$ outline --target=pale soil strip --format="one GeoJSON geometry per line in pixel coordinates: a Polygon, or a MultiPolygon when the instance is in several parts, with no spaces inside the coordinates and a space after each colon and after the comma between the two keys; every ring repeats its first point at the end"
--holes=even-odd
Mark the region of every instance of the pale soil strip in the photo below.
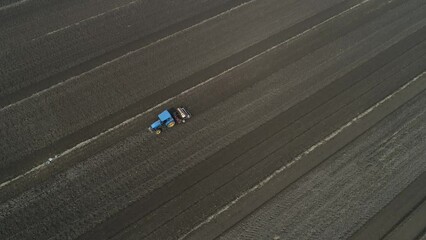
{"type": "Polygon", "coordinates": [[[25,3],[29,1],[30,0],[20,0],[20,1],[13,3],[10,4],[2,7],[0,7],[0,11],[6,10],[16,7],[25,3]]]}
{"type": "Polygon", "coordinates": [[[90,17],[82,20],[78,22],[74,23],[71,24],[52,31],[47,33],[43,35],[32,39],[32,41],[34,41],[54,34],[70,28],[76,26],[77,26],[83,23],[97,18],[113,12],[132,5],[140,1],[141,0],[135,0],[128,3],[114,8],[109,10],[90,17]]]}
{"type": "Polygon", "coordinates": [[[179,35],[185,33],[206,23],[222,16],[230,13],[236,10],[256,1],[258,0],[252,0],[234,7],[226,11],[212,17],[204,20],[196,24],[167,36],[136,50],[131,51],[125,54],[110,61],[108,61],[88,71],[76,76],[70,78],[66,80],[36,93],[27,98],[23,99],[11,104],[4,107],[0,109],[0,112],[6,109],[10,108],[23,102],[39,96],[47,92],[52,89],[56,88],[62,85],[67,84],[70,82],[75,81],[80,77],[88,74],[127,57],[130,55],[138,52],[148,48],[179,35]]]}
{"type": "MultiPolygon", "coordinates": [[[[210,78],[205,81],[198,84],[184,91],[179,94],[164,101],[137,115],[93,137],[82,142],[58,155],[42,164],[41,164],[26,172],[12,179],[7,181],[0,184],[0,189],[9,184],[17,180],[45,167],[54,161],[65,155],[71,154],[75,150],[82,148],[94,141],[114,131],[118,130],[132,122],[136,120],[141,118],[147,114],[160,107],[186,94],[191,92],[200,87],[211,82],[219,77],[228,73],[235,69],[240,67],[276,49],[297,39],[311,31],[316,29],[340,16],[341,16],[353,10],[372,0],[365,0],[348,9],[300,33],[287,40],[268,49],[263,52],[256,55],[250,58],[239,64],[232,67],[217,75],[210,78]]],[[[235,9],[248,4],[258,0],[253,0],[232,8],[235,9]]],[[[48,89],[41,91],[44,92],[48,90],[48,89]]],[[[64,84],[65,82],[57,84],[64,84]]],[[[227,11],[233,11],[231,9],[227,11]]],[[[10,107],[10,105],[4,108],[10,107]]],[[[57,86],[56,85],[50,88],[57,86]]],[[[34,94],[32,97],[37,94],[34,94]]],[[[212,18],[216,18],[217,16],[212,18]]],[[[127,55],[132,53],[128,53],[127,55]]],[[[121,58],[125,56],[119,57],[121,58]]],[[[27,99],[21,100],[23,101],[27,99]]]]}
{"type": "Polygon", "coordinates": [[[297,156],[290,162],[278,169],[266,178],[256,185],[244,192],[228,204],[202,222],[185,234],[178,239],[181,240],[185,238],[198,229],[204,225],[210,222],[236,204],[242,199],[251,193],[254,192],[269,182],[278,175],[291,166],[303,158],[308,155],[321,146],[325,144],[339,134],[352,125],[356,123],[367,115],[405,89],[417,81],[424,76],[426,76],[426,72],[422,73],[401,87],[393,93],[371,107],[354,118],[350,121],[333,132],[325,138],[297,156]]]}

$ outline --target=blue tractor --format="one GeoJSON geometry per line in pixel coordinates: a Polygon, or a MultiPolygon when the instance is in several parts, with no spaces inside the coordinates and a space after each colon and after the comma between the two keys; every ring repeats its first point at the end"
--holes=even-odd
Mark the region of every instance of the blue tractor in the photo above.
{"type": "Polygon", "coordinates": [[[149,126],[149,131],[157,134],[157,135],[161,133],[163,127],[171,128],[177,124],[184,123],[191,117],[191,115],[186,109],[182,107],[179,107],[175,109],[169,109],[165,110],[161,113],[158,116],[158,120],[151,124],[150,128],[149,126]]]}

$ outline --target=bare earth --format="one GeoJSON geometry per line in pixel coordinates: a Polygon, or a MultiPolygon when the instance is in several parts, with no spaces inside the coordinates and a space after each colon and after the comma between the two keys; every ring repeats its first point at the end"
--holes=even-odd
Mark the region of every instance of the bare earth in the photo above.
{"type": "Polygon", "coordinates": [[[422,0],[165,0],[47,0],[6,0],[0,7],[0,239],[321,239],[425,239],[426,225],[426,35],[426,2],[422,0]],[[181,105],[188,107],[194,117],[187,124],[168,129],[157,137],[146,130],[163,109],[181,105]]]}

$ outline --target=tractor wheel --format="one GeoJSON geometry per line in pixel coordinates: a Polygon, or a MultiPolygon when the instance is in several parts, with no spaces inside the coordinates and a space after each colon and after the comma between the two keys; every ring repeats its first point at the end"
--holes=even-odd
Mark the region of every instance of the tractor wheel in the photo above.
{"type": "Polygon", "coordinates": [[[174,121],[170,122],[167,126],[168,128],[172,128],[175,124],[175,122],[174,121]]]}
{"type": "Polygon", "coordinates": [[[158,135],[163,131],[160,129],[158,129],[154,132],[158,135]]]}

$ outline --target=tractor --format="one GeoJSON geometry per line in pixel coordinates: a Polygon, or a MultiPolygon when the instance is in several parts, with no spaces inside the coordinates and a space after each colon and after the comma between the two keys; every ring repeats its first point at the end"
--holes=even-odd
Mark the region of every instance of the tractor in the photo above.
{"type": "Polygon", "coordinates": [[[179,107],[175,109],[174,108],[165,110],[158,115],[158,120],[151,124],[150,128],[149,126],[149,131],[154,133],[158,135],[159,134],[161,133],[163,128],[171,128],[175,126],[177,124],[185,123],[190,117],[191,119],[191,114],[183,107],[179,107]]]}

